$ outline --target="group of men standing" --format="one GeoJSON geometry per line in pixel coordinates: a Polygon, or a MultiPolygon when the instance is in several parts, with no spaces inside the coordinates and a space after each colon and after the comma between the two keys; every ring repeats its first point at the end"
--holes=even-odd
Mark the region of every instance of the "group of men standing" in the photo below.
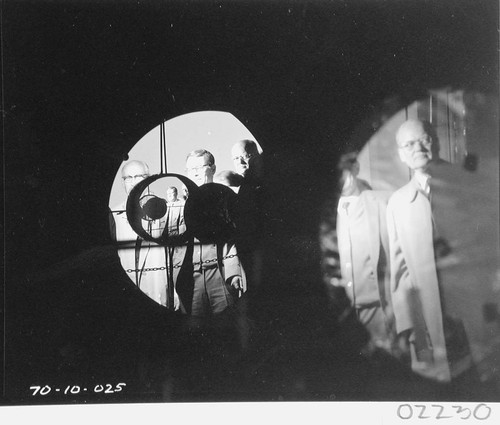
{"type": "Polygon", "coordinates": [[[359,167],[355,155],[345,156],[341,162],[343,184],[337,210],[336,229],[341,279],[331,278],[330,283],[344,287],[361,322],[370,333],[371,344],[382,348],[411,365],[413,371],[428,378],[442,382],[447,382],[471,372],[473,368],[467,337],[459,320],[454,320],[446,314],[446,302],[437,262],[443,251],[449,250],[446,240],[441,237],[436,222],[433,195],[433,177],[435,170],[453,166],[439,158],[439,143],[435,130],[429,122],[418,120],[406,120],[396,132],[396,141],[400,160],[410,168],[411,178],[408,183],[394,192],[373,190],[367,182],[358,178],[359,167]]]}
{"type": "MultiPolygon", "coordinates": [[[[360,321],[370,333],[372,345],[379,347],[408,363],[415,372],[434,380],[448,382],[473,370],[467,338],[460,323],[447,315],[445,298],[437,261],[449,247],[440,233],[435,218],[433,175],[439,167],[453,167],[439,158],[439,142],[433,126],[426,121],[407,120],[399,128],[395,136],[400,160],[410,169],[411,178],[408,183],[394,192],[373,190],[368,183],[358,177],[359,165],[355,155],[344,156],[340,165],[342,172],[342,189],[337,208],[336,226],[340,279],[332,279],[330,283],[343,286],[360,321]]],[[[120,257],[123,267],[141,290],[161,305],[168,305],[168,284],[174,285],[174,308],[195,317],[205,317],[222,313],[234,308],[240,295],[247,290],[246,274],[234,241],[206,243],[193,237],[180,245],[164,247],[142,239],[129,227],[123,203],[113,211],[120,257]]],[[[235,192],[260,171],[259,151],[255,142],[242,139],[231,148],[234,171],[226,170],[217,174],[214,156],[208,150],[200,149],[190,152],[186,159],[186,176],[199,187],[216,181],[231,187],[235,192]]],[[[167,197],[167,212],[162,218],[146,223],[149,235],[156,237],[167,229],[168,234],[181,234],[186,231],[184,219],[184,201],[177,198],[177,188],[169,187],[167,197]]],[[[147,164],[140,161],[130,161],[122,167],[122,178],[127,197],[136,183],[150,176],[147,164]]]]}
{"type": "MultiPolygon", "coordinates": [[[[189,195],[187,187],[182,198],[178,198],[178,189],[174,186],[169,186],[165,200],[166,212],[161,218],[142,219],[143,228],[154,238],[177,236],[176,242],[163,244],[145,240],[134,231],[127,220],[126,200],[112,210],[112,227],[118,246],[118,252],[122,266],[137,286],[148,296],[159,304],[195,317],[208,317],[232,310],[247,287],[246,276],[235,245],[234,240],[202,242],[192,235],[184,239],[180,238],[186,231],[184,216],[185,201],[189,195]],[[169,299],[169,294],[173,295],[173,304],[169,299]]],[[[215,157],[206,149],[198,149],[190,152],[186,158],[186,176],[199,187],[213,183],[216,170],[215,157]]],[[[249,140],[237,141],[231,150],[235,171],[239,178],[239,186],[248,176],[248,172],[260,154],[256,142],[249,140]]],[[[122,168],[121,173],[123,184],[127,197],[137,183],[150,176],[148,165],[144,161],[130,160],[122,168]]]]}

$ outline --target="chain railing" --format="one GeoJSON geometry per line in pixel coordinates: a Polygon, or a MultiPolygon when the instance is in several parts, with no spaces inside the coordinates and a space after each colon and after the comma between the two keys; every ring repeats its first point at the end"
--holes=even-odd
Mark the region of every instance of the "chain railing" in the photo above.
{"type": "MultiPolygon", "coordinates": [[[[216,258],[193,263],[193,266],[212,263],[217,262],[220,260],[223,260],[232,258],[237,257],[237,254],[231,254],[220,258],[216,258]]],[[[126,272],[129,273],[141,272],[150,271],[157,271],[166,270],[168,266],[163,266],[161,267],[157,267],[138,269],[126,269],[126,272]]],[[[172,266],[173,269],[182,267],[182,264],[177,264],[172,266]]]]}

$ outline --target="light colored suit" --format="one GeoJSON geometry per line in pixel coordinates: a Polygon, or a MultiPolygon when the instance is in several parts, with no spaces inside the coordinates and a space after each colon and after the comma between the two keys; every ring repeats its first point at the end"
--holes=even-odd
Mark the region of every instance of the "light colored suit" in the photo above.
{"type": "Polygon", "coordinates": [[[337,232],[342,278],[341,282],[358,313],[361,323],[366,326],[376,344],[382,346],[390,351],[392,344],[392,326],[393,320],[390,293],[389,246],[386,224],[386,205],[391,193],[387,191],[364,190],[358,197],[342,197],[339,202],[337,221],[337,232]]]}
{"type": "Polygon", "coordinates": [[[235,245],[231,243],[221,244],[202,244],[196,239],[191,239],[183,249],[182,267],[177,275],[175,287],[182,303],[182,310],[186,313],[198,316],[221,313],[229,307],[235,306],[236,294],[229,284],[232,277],[237,276],[241,277],[243,286],[242,293],[247,290],[246,276],[237,254],[235,245]]]}
{"type": "Polygon", "coordinates": [[[443,314],[441,306],[441,296],[435,262],[433,226],[433,218],[429,198],[422,192],[414,176],[410,182],[395,192],[390,198],[387,209],[387,221],[390,249],[391,273],[391,295],[398,334],[406,332],[410,335],[412,362],[412,367],[415,372],[430,378],[448,382],[451,378],[443,326],[443,314]]]}
{"type": "MultiPolygon", "coordinates": [[[[149,297],[161,305],[167,306],[167,273],[165,269],[166,261],[165,248],[152,242],[146,241],[139,237],[131,227],[127,219],[126,212],[126,204],[125,202],[112,209],[112,216],[114,221],[116,240],[118,244],[118,254],[123,268],[131,280],[149,297]]],[[[165,226],[165,218],[150,222],[143,220],[144,228],[151,227],[151,236],[158,237],[165,226]]]]}
{"type": "MultiPolygon", "coordinates": [[[[205,293],[208,294],[207,304],[211,304],[211,310],[216,313],[223,311],[227,306],[233,304],[233,296],[231,288],[225,283],[234,276],[242,276],[243,289],[242,293],[246,291],[246,281],[245,274],[239,260],[234,244],[201,244],[195,237],[182,243],[168,244],[166,248],[168,265],[173,277],[174,287],[178,290],[181,301],[181,310],[185,313],[189,313],[197,315],[202,315],[201,311],[209,308],[200,299],[205,297],[205,293]]],[[[164,218],[165,222],[165,231],[171,237],[182,235],[186,230],[184,218],[184,201],[177,201],[167,204],[167,212],[164,218]]]]}

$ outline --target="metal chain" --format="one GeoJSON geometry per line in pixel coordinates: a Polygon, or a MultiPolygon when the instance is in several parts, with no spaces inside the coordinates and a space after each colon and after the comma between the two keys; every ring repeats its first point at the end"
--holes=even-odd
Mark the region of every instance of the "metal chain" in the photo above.
{"type": "MultiPolygon", "coordinates": [[[[165,270],[167,269],[166,265],[161,267],[156,267],[140,269],[127,269],[126,272],[128,273],[132,273],[144,271],[156,271],[165,270]]],[[[199,262],[193,263],[193,266],[212,263],[219,261],[218,257],[213,259],[206,260],[199,262]]],[[[222,257],[220,260],[223,260],[235,257],[237,257],[237,254],[233,254],[222,257]]],[[[174,265],[173,268],[178,268],[182,267],[182,263],[181,265],[174,265]]]]}

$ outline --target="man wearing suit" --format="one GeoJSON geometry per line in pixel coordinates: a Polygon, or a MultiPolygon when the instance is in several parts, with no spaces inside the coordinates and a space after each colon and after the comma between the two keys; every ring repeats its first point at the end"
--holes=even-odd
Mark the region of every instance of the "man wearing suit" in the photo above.
{"type": "Polygon", "coordinates": [[[238,251],[248,278],[252,283],[253,289],[257,288],[262,280],[262,254],[261,243],[263,235],[262,221],[265,213],[263,205],[266,201],[266,197],[263,178],[264,167],[263,158],[256,141],[245,139],[235,142],[231,149],[231,156],[235,173],[240,178],[234,179],[237,187],[233,188],[238,195],[238,209],[236,226],[238,251]]]}
{"type": "Polygon", "coordinates": [[[169,235],[178,235],[184,233],[186,229],[184,221],[184,207],[185,201],[178,198],[178,189],[174,186],[172,186],[167,189],[167,198],[166,200],[167,212],[164,218],[166,219],[166,227],[169,235]]]}
{"type": "MultiPolygon", "coordinates": [[[[136,234],[128,222],[126,211],[126,199],[113,209],[111,218],[112,234],[118,245],[118,252],[122,266],[134,283],[148,296],[159,304],[165,306],[167,305],[167,275],[165,269],[158,270],[166,265],[165,248],[152,242],[146,241],[136,234]]],[[[149,167],[145,162],[137,160],[131,160],[122,167],[121,173],[123,185],[127,198],[135,185],[149,176],[149,167]]],[[[143,226],[152,237],[159,237],[165,226],[165,217],[157,220],[142,220],[143,226]]],[[[174,294],[174,308],[179,309],[178,297],[174,294]]]]}
{"type": "MultiPolygon", "coordinates": [[[[187,243],[185,258],[179,276],[176,287],[186,312],[194,316],[208,316],[221,313],[234,306],[238,297],[246,290],[246,282],[245,275],[237,254],[235,245],[231,243],[201,243],[195,238],[187,243]]],[[[216,169],[214,156],[203,148],[189,153],[186,160],[186,168],[187,176],[199,186],[209,183],[213,183],[213,178],[216,169]]]]}
{"type": "Polygon", "coordinates": [[[367,182],[358,178],[359,166],[354,153],[343,157],[341,164],[343,184],[341,195],[338,205],[336,227],[340,263],[341,279],[339,283],[344,287],[360,321],[369,332],[373,345],[391,352],[393,348],[393,322],[390,298],[389,277],[389,247],[386,226],[386,206],[391,192],[385,191],[375,191],[371,189],[367,182]]]}
{"type": "Polygon", "coordinates": [[[401,125],[396,134],[396,140],[401,161],[407,165],[413,174],[411,180],[392,195],[387,206],[387,222],[390,246],[391,276],[391,293],[397,331],[400,338],[407,343],[410,351],[412,369],[417,373],[429,378],[443,382],[449,381],[456,375],[450,356],[454,354],[447,348],[449,341],[448,321],[444,313],[445,302],[435,261],[447,249],[446,242],[439,237],[433,214],[432,183],[431,176],[434,170],[450,165],[439,159],[439,145],[436,133],[428,121],[408,120],[401,125]]]}

